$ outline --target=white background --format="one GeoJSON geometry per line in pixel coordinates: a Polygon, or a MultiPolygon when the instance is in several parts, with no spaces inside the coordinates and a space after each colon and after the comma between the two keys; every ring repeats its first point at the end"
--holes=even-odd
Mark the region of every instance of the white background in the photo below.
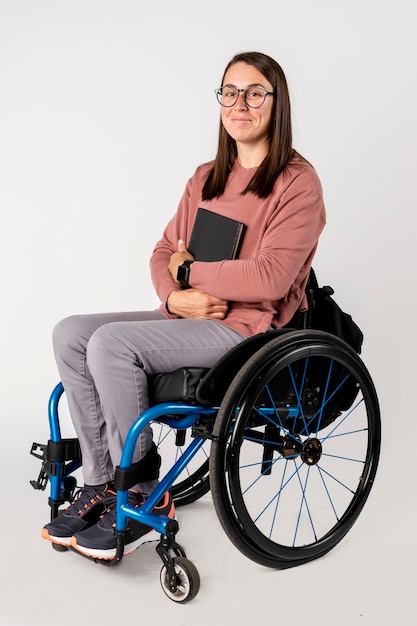
{"type": "Polygon", "coordinates": [[[263,0],[234,2],[183,0],[151,2],[128,0],[0,0],[0,284],[2,543],[4,581],[0,606],[0,626],[133,621],[172,624],[251,623],[265,619],[291,624],[410,624],[417,615],[415,607],[415,404],[416,210],[417,10],[415,0],[263,0]],[[48,515],[47,495],[34,492],[27,482],[38,474],[39,464],[27,454],[33,440],[48,440],[46,402],[57,377],[50,341],[52,326],[71,313],[150,308],[158,304],[149,279],[148,262],[154,244],[176,208],[184,187],[197,165],[215,156],[219,112],[214,93],[227,62],[237,52],[255,49],[269,54],[282,63],[292,96],[295,147],[316,167],[324,188],[328,220],[314,265],[320,282],[333,285],[338,302],[352,314],[365,333],[363,356],[378,389],[383,419],[382,458],[374,489],[362,516],[343,543],[326,558],[295,570],[280,572],[263,569],[241,556],[225,537],[215,517],[209,496],[181,512],[182,540],[203,579],[200,593],[192,604],[180,607],[167,600],[158,585],[159,560],[147,546],[111,571],[68,554],[60,555],[39,539],[48,515]]]}

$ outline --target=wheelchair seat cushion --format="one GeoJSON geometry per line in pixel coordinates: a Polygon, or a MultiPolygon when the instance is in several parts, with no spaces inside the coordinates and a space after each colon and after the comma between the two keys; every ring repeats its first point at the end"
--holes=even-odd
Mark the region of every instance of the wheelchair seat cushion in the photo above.
{"type": "Polygon", "coordinates": [[[205,368],[191,367],[183,367],[171,372],[148,376],[148,383],[150,404],[153,405],[165,402],[174,402],[197,403],[196,390],[200,382],[209,369],[205,368]]]}
{"type": "Polygon", "coordinates": [[[257,350],[278,335],[289,331],[292,329],[276,329],[250,337],[238,344],[228,352],[211,368],[183,367],[171,372],[148,376],[148,383],[150,404],[154,405],[164,402],[181,402],[220,405],[229,385],[245,361],[257,350]]]}

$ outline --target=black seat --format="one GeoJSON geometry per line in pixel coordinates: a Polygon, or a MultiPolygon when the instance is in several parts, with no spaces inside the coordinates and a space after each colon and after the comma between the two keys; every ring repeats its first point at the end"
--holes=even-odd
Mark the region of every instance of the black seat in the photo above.
{"type": "Polygon", "coordinates": [[[211,368],[183,367],[171,372],[148,377],[150,401],[152,405],[164,402],[180,402],[219,405],[229,385],[242,366],[255,352],[269,341],[281,334],[290,330],[289,328],[272,330],[258,334],[245,340],[238,344],[228,352],[211,368]]]}

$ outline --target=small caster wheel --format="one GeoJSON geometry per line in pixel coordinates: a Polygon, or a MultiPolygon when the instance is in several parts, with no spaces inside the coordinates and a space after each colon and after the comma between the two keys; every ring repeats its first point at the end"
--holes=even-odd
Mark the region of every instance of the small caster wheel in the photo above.
{"type": "Polygon", "coordinates": [[[69,548],[66,546],[59,544],[55,543],[51,543],[53,549],[59,552],[63,552],[68,551],[69,548]]]}
{"type": "Polygon", "coordinates": [[[177,587],[176,591],[171,591],[169,584],[169,576],[165,566],[161,569],[160,578],[161,585],[164,592],[172,601],[180,603],[191,601],[198,593],[200,586],[200,577],[198,571],[192,562],[183,557],[174,557],[173,560],[177,581],[177,587]]]}

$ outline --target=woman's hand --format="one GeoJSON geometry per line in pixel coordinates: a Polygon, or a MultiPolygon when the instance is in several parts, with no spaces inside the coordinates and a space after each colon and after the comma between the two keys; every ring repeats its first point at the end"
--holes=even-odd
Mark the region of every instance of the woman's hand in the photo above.
{"type": "Polygon", "coordinates": [[[190,288],[190,289],[172,291],[169,295],[167,300],[167,304],[169,311],[185,319],[216,319],[221,320],[226,317],[228,309],[228,302],[217,298],[197,289],[190,288]]]}
{"type": "Polygon", "coordinates": [[[181,238],[178,243],[178,251],[171,255],[171,256],[168,268],[170,272],[173,279],[177,282],[177,276],[178,268],[183,262],[187,260],[194,261],[194,257],[189,253],[183,240],[181,238]]]}

